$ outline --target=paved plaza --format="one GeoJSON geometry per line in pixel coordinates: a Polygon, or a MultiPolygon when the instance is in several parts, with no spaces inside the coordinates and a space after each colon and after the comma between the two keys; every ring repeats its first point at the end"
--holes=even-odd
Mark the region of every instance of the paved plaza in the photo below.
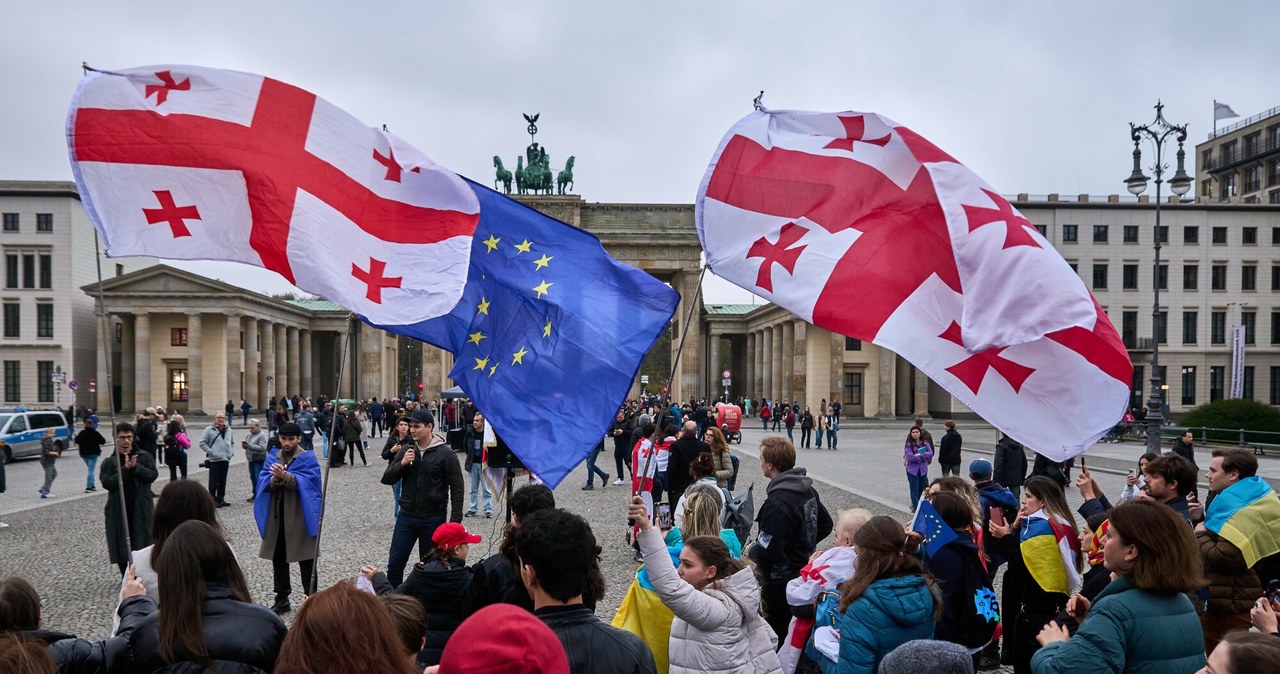
{"type": "MultiPolygon", "coordinates": [[[[106,491],[83,495],[84,465],[73,450],[58,462],[60,476],[55,483],[56,500],[40,500],[35,496],[42,472],[36,460],[23,460],[7,466],[8,492],[0,496],[0,519],[12,526],[0,531],[0,575],[20,574],[31,580],[43,596],[45,625],[95,639],[107,636],[119,586],[118,572],[107,560],[103,514],[106,491]]],[[[799,465],[809,468],[824,503],[833,511],[857,506],[905,520],[909,493],[901,464],[901,446],[911,421],[846,421],[837,450],[799,449],[799,465]]],[[[371,439],[368,468],[358,465],[332,469],[329,473],[328,502],[319,568],[321,588],[354,575],[362,564],[385,564],[393,522],[391,490],[378,482],[385,464],[377,456],[384,440],[371,439]]],[[[630,547],[624,541],[628,486],[612,486],[582,492],[586,467],[579,468],[555,490],[558,504],[586,517],[604,550],[602,559],[609,590],[597,613],[608,619],[614,613],[635,568],[630,547]]],[[[231,469],[227,498],[233,505],[218,513],[244,568],[254,600],[269,606],[273,598],[270,561],[258,558],[259,538],[247,498],[251,492],[242,454],[237,456],[231,469]]],[[[1119,494],[1126,470],[1144,450],[1137,442],[1097,447],[1087,455],[1106,494],[1119,494]]],[[[754,482],[757,506],[763,499],[766,482],[759,472],[756,448],[763,435],[758,420],[745,420],[743,444],[732,446],[742,459],[739,490],[754,482]]],[[[991,453],[997,433],[990,426],[960,422],[959,429],[965,440],[965,462],[991,453]]],[[[484,537],[484,542],[474,547],[472,562],[494,552],[502,528],[501,509],[495,505],[495,519],[467,518],[463,522],[484,537]]],[[[602,454],[599,465],[612,475],[615,471],[611,454],[602,454]]],[[[1263,459],[1264,473],[1273,478],[1280,461],[1263,459]]],[[[189,420],[191,431],[198,434],[208,420],[189,420]]],[[[194,447],[189,462],[193,468],[204,458],[194,447]]],[[[164,468],[154,488],[158,494],[169,474],[164,468]]],[[[926,425],[939,438],[943,431],[940,421],[926,425]]],[[[196,470],[190,476],[204,482],[206,471],[196,470]]],[[[1073,488],[1069,493],[1073,507],[1081,501],[1073,488]]],[[[1200,448],[1198,455],[1206,465],[1208,452],[1200,448]]],[[[233,427],[237,438],[245,432],[243,426],[233,427]]]]}

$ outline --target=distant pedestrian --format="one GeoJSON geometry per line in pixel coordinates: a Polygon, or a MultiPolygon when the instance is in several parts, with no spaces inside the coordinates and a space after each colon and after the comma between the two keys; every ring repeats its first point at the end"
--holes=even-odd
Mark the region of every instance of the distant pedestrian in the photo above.
{"type": "Polygon", "coordinates": [[[904,445],[903,464],[905,468],[909,487],[911,512],[914,512],[921,495],[928,489],[928,467],[932,460],[934,451],[932,445],[922,437],[922,430],[918,427],[914,427],[909,431],[909,436],[904,445]]]}
{"type": "Polygon", "coordinates": [[[799,418],[802,436],[800,445],[804,448],[811,448],[812,433],[814,428],[814,418],[808,406],[805,406],[799,418]]]}
{"type": "Polygon", "coordinates": [[[840,426],[840,419],[833,407],[828,407],[825,419],[828,449],[836,450],[838,446],[838,433],[840,426]]]}
{"type": "Polygon", "coordinates": [[[200,447],[206,454],[206,462],[209,473],[209,489],[219,507],[226,507],[230,505],[225,498],[229,465],[233,452],[233,436],[225,413],[219,412],[214,415],[214,423],[205,429],[200,440],[200,447]]]}
{"type": "Polygon", "coordinates": [[[952,475],[960,475],[960,468],[962,461],[962,435],[956,431],[956,424],[954,420],[948,420],[943,423],[946,431],[939,444],[937,457],[943,476],[952,475]]]}
{"type": "Polygon", "coordinates": [[[484,468],[487,458],[484,443],[484,416],[478,412],[473,415],[472,422],[464,434],[463,445],[466,456],[464,469],[468,472],[470,479],[470,495],[469,506],[465,514],[468,518],[477,514],[481,492],[483,496],[484,517],[492,518],[492,495],[488,484],[484,478],[484,468]]]}
{"type": "Polygon", "coordinates": [[[84,418],[84,427],[74,438],[80,455],[87,468],[85,491],[87,493],[96,491],[95,482],[95,473],[97,464],[101,455],[102,447],[106,444],[106,440],[96,428],[96,422],[91,418],[84,418]]]}
{"type": "Polygon", "coordinates": [[[52,483],[57,478],[56,462],[60,455],[59,449],[54,440],[56,429],[48,426],[40,442],[40,463],[44,472],[44,479],[42,487],[38,490],[41,500],[56,497],[51,493],[52,483]]]}
{"type": "Polygon", "coordinates": [[[794,443],[793,430],[796,424],[797,417],[793,409],[792,410],[789,406],[784,413],[784,423],[785,429],[788,439],[794,443]]]}
{"type": "Polygon", "coordinates": [[[169,468],[171,481],[177,480],[180,473],[182,479],[186,479],[188,472],[188,451],[191,445],[190,439],[186,433],[180,419],[174,418],[168,424],[164,440],[164,460],[169,468]]]}
{"type": "Polygon", "coordinates": [[[246,399],[242,399],[240,407],[243,417],[243,422],[247,427],[249,420],[249,415],[251,411],[252,407],[250,403],[246,399]]]}
{"type": "Polygon", "coordinates": [[[266,432],[262,430],[259,421],[255,419],[249,419],[249,432],[240,445],[245,452],[250,481],[251,495],[247,500],[250,504],[256,501],[256,489],[267,455],[269,440],[266,432]]]}

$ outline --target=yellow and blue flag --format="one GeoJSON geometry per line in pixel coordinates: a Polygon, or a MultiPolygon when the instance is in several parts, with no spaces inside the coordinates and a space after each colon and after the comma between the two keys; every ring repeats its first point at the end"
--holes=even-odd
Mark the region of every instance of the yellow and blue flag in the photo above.
{"type": "Polygon", "coordinates": [[[1280,497],[1262,478],[1255,476],[1242,479],[1221,492],[1210,502],[1206,512],[1205,526],[1209,530],[1227,540],[1240,549],[1248,566],[1252,567],[1257,561],[1280,551],[1280,497]]]}
{"type": "Polygon", "coordinates": [[[1082,577],[1076,562],[1079,549],[1079,540],[1070,526],[1053,520],[1043,509],[1023,519],[1020,535],[1020,550],[1024,564],[1038,585],[1045,591],[1072,594],[1078,592],[1082,584],[1082,577]]]}
{"type": "Polygon", "coordinates": [[[928,500],[922,498],[917,505],[915,515],[911,523],[911,530],[920,534],[924,537],[923,544],[925,557],[932,557],[942,548],[951,542],[958,539],[957,533],[945,523],[937,511],[928,500]]]}
{"type": "Polygon", "coordinates": [[[680,299],[677,292],[648,273],[613,260],[595,236],[468,180],[478,200],[480,216],[472,244],[468,277],[461,300],[448,314],[414,324],[376,326],[433,344],[454,353],[455,362],[449,376],[457,382],[524,463],[553,489],[600,441],[632,384],[642,359],[669,322],[680,299]]]}

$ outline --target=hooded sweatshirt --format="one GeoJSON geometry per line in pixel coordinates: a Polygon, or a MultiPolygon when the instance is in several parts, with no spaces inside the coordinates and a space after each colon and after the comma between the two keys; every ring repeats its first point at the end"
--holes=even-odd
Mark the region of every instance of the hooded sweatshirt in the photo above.
{"type": "Polygon", "coordinates": [[[804,468],[793,468],[779,474],[771,480],[766,490],[766,498],[759,510],[756,520],[758,527],[757,543],[751,548],[750,557],[757,564],[763,582],[786,582],[798,575],[800,569],[806,565],[818,542],[827,537],[833,529],[833,521],[828,511],[822,504],[804,468]]]}

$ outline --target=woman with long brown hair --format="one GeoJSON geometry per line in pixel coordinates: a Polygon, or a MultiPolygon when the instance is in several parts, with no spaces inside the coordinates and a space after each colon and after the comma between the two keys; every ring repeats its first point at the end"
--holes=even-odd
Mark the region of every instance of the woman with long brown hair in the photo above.
{"type": "Polygon", "coordinates": [[[885,655],[908,640],[932,638],[941,609],[941,599],[935,583],[926,573],[919,559],[907,549],[903,525],[888,516],[875,516],[854,533],[853,544],[857,557],[854,575],[841,586],[839,629],[839,657],[835,670],[837,674],[874,671],[885,655]]]}
{"type": "Polygon", "coordinates": [[[282,621],[265,607],[252,603],[243,574],[220,530],[202,521],[192,520],[180,525],[171,533],[154,563],[160,595],[158,613],[147,617],[129,639],[135,660],[135,670],[149,672],[175,664],[190,663],[217,671],[227,668],[253,669],[272,672],[287,629],[282,621]]]}
{"type": "Polygon", "coordinates": [[[714,474],[719,488],[727,488],[734,475],[734,470],[728,443],[722,430],[714,425],[708,425],[704,432],[703,440],[710,448],[715,467],[714,474]]]}
{"type": "Polygon", "coordinates": [[[310,596],[302,605],[280,651],[275,666],[277,671],[289,674],[415,674],[421,669],[413,667],[402,655],[403,649],[397,628],[388,611],[375,596],[355,588],[351,581],[342,581],[329,588],[310,596]],[[352,625],[360,625],[360,630],[351,630],[352,625]]]}

